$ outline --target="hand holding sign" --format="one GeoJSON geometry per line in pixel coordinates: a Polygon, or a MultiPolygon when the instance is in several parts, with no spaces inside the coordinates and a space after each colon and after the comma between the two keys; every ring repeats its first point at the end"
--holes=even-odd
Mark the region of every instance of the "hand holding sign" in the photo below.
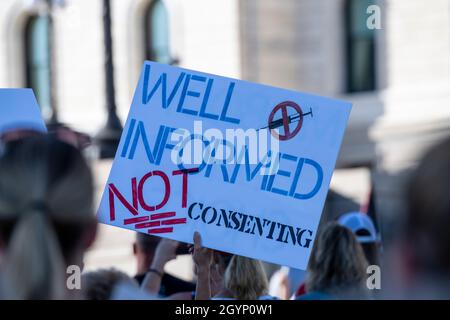
{"type": "Polygon", "coordinates": [[[209,300],[211,297],[211,290],[210,271],[211,265],[213,261],[213,251],[207,248],[202,247],[201,237],[200,233],[196,231],[193,237],[194,245],[193,258],[196,268],[197,278],[197,283],[196,294],[195,296],[196,300],[209,300]]]}
{"type": "Polygon", "coordinates": [[[213,255],[211,250],[207,248],[202,247],[202,245],[201,236],[199,232],[194,232],[193,242],[194,240],[193,258],[194,262],[197,268],[197,272],[200,272],[205,271],[211,267],[213,255]]]}

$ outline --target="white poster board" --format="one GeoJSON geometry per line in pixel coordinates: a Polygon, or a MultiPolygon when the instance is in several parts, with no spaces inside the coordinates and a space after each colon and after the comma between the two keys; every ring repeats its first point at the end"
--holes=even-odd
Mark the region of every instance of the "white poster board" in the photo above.
{"type": "Polygon", "coordinates": [[[150,62],[145,62],[98,212],[98,219],[102,223],[191,243],[194,231],[199,231],[206,247],[301,269],[306,268],[351,107],[349,103],[322,97],[150,62]]]}

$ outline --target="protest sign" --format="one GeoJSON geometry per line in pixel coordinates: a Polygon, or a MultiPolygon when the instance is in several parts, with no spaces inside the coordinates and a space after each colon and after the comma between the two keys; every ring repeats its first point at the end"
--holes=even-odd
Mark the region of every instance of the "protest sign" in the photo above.
{"type": "Polygon", "coordinates": [[[32,89],[21,88],[13,89],[0,89],[0,136],[7,132],[17,130],[32,130],[40,132],[47,132],[45,124],[41,115],[40,110],[32,89]]]}
{"type": "Polygon", "coordinates": [[[302,269],[306,267],[351,107],[349,103],[317,96],[174,67],[152,62],[145,62],[107,183],[98,209],[98,219],[102,223],[191,243],[194,231],[201,232],[204,246],[244,256],[302,269]]]}

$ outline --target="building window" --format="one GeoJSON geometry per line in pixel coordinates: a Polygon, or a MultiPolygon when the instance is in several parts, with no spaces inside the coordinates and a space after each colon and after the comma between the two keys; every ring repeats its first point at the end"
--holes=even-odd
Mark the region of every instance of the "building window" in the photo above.
{"type": "Polygon", "coordinates": [[[151,2],[145,14],[145,59],[167,64],[172,64],[173,62],[170,55],[169,34],[169,26],[168,13],[164,3],[160,0],[156,0],[151,2]]]}
{"type": "Polygon", "coordinates": [[[347,73],[347,92],[353,92],[370,91],[375,90],[375,37],[374,30],[368,28],[366,23],[368,16],[366,12],[368,6],[373,4],[374,0],[348,0],[346,3],[346,33],[347,51],[346,55],[347,73]]]}
{"type": "Polygon", "coordinates": [[[25,42],[26,74],[26,85],[33,89],[41,109],[44,119],[48,119],[52,116],[51,81],[50,41],[50,36],[51,21],[49,15],[36,15],[30,17],[26,25],[25,32],[25,42]]]}

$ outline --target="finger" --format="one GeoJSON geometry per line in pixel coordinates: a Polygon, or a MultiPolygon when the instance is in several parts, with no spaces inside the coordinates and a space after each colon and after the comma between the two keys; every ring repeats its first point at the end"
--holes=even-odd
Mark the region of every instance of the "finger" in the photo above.
{"type": "Polygon", "coordinates": [[[193,236],[194,244],[194,249],[199,250],[197,249],[201,249],[201,238],[200,233],[196,231],[195,233],[194,231],[194,238],[193,236]]]}

